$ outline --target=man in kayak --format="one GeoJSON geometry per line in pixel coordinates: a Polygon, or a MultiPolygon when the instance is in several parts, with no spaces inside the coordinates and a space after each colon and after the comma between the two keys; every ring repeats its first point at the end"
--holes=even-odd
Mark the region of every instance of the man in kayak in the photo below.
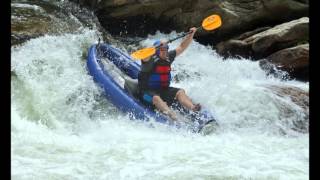
{"type": "Polygon", "coordinates": [[[178,120],[176,114],[171,110],[170,106],[176,101],[177,101],[186,108],[193,111],[198,111],[202,108],[200,104],[194,104],[191,100],[186,94],[184,90],[180,88],[170,87],[171,75],[170,73],[171,69],[171,65],[177,56],[181,54],[190,44],[197,29],[194,27],[189,30],[193,32],[189,34],[175,50],[168,51],[169,47],[165,41],[158,41],[154,42],[154,46],[161,46],[156,50],[156,54],[149,58],[141,60],[141,69],[139,73],[138,81],[140,93],[140,97],[144,103],[151,106],[156,108],[174,120],[178,120]]]}

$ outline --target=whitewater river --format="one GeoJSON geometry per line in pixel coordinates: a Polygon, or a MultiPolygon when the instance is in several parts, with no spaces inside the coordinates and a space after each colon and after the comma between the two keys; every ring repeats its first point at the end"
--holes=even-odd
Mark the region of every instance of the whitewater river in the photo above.
{"type": "MultiPolygon", "coordinates": [[[[47,35],[30,40],[23,44],[11,49],[11,71],[13,72],[11,84],[11,179],[109,179],[113,180],[126,179],[191,179],[233,179],[276,179],[301,180],[309,178],[309,133],[302,133],[292,130],[290,121],[303,116],[303,111],[285,97],[281,98],[268,89],[265,85],[292,86],[308,91],[309,84],[296,81],[286,81],[266,75],[256,62],[245,60],[222,59],[210,48],[195,42],[173,63],[173,73],[177,78],[172,85],[183,88],[196,101],[214,111],[221,128],[216,133],[205,136],[171,128],[158,123],[154,128],[138,121],[132,121],[126,114],[122,114],[105,99],[102,90],[96,85],[86,69],[86,54],[90,45],[97,42],[99,32],[94,29],[83,28],[75,33],[66,33],[59,35],[47,35]],[[277,101],[284,101],[294,113],[284,119],[277,101]]],[[[140,45],[149,47],[155,39],[175,37],[176,33],[166,34],[158,33],[147,38],[140,45]]],[[[175,48],[181,41],[174,41],[169,48],[175,48]]]]}

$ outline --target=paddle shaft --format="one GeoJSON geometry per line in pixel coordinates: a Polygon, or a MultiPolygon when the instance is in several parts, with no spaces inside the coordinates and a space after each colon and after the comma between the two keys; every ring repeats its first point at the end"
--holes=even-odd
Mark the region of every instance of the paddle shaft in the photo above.
{"type": "MultiPolygon", "coordinates": [[[[190,32],[186,32],[181,35],[176,37],[172,39],[169,39],[167,43],[171,43],[171,42],[181,38],[187,35],[192,33],[192,31],[188,31],[190,32]]],[[[197,29],[202,28],[202,26],[200,26],[195,29],[199,30],[197,29]]]]}

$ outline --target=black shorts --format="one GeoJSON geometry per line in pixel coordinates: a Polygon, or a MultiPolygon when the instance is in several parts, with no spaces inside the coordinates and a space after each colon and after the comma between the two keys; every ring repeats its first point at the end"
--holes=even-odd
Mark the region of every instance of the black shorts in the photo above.
{"type": "Polygon", "coordinates": [[[169,106],[178,101],[175,99],[177,92],[181,89],[173,87],[169,87],[168,89],[162,90],[146,90],[142,91],[141,95],[141,99],[145,105],[148,105],[153,107],[154,109],[153,101],[152,103],[153,96],[157,95],[161,97],[162,100],[166,102],[168,106],[169,106]]]}

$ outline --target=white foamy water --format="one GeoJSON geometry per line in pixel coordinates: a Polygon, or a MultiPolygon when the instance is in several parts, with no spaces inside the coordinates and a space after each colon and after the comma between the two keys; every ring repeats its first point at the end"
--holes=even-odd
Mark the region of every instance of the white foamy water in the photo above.
{"type": "MultiPolygon", "coordinates": [[[[295,118],[300,118],[302,111],[287,99],[281,98],[297,113],[287,117],[286,121],[281,118],[276,95],[266,89],[264,85],[294,86],[308,91],[308,84],[295,81],[284,81],[266,76],[257,63],[246,60],[241,61],[229,59],[224,61],[210,48],[195,42],[173,63],[173,75],[180,75],[180,81],[174,81],[173,86],[184,88],[194,100],[213,110],[217,116],[221,129],[215,134],[204,136],[159,125],[153,128],[139,121],[130,121],[128,116],[119,112],[104,98],[102,90],[95,84],[86,69],[86,52],[92,43],[97,42],[96,31],[85,30],[78,34],[65,34],[61,36],[45,36],[30,40],[24,44],[11,50],[12,56],[11,69],[16,75],[12,77],[11,114],[11,151],[12,179],[208,179],[309,179],[309,134],[304,134],[293,131],[285,122],[295,118]]],[[[167,35],[159,33],[141,43],[148,47],[156,38],[175,37],[175,32],[167,35]]],[[[176,41],[169,45],[172,49],[182,41],[176,41]]]]}

